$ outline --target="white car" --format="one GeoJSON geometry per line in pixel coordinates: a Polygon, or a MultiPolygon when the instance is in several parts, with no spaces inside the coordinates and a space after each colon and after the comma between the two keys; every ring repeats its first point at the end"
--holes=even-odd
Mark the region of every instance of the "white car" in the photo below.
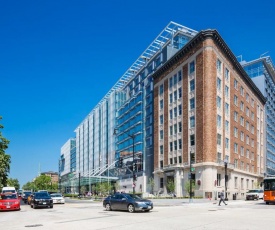
{"type": "Polygon", "coordinates": [[[254,190],[249,190],[246,194],[246,200],[253,200],[257,199],[255,200],[263,199],[263,197],[264,191],[261,189],[252,189],[254,190]]]}
{"type": "Polygon", "coordinates": [[[61,195],[63,194],[57,193],[53,193],[52,195],[51,193],[51,197],[53,200],[53,204],[65,204],[65,198],[61,195]]]}

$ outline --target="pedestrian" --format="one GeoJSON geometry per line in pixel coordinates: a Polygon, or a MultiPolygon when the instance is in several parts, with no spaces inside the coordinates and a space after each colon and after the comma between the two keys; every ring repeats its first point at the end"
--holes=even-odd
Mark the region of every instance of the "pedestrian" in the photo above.
{"type": "Polygon", "coordinates": [[[222,190],[222,192],[220,194],[219,207],[222,201],[225,205],[227,205],[224,200],[224,190],[222,190]]]}

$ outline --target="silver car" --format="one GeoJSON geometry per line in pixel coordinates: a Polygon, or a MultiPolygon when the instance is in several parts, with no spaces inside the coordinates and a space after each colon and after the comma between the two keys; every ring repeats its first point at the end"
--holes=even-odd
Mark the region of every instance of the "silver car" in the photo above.
{"type": "Polygon", "coordinates": [[[54,193],[50,195],[53,201],[53,204],[65,204],[65,198],[61,195],[63,194],[58,193],[54,193]]]}

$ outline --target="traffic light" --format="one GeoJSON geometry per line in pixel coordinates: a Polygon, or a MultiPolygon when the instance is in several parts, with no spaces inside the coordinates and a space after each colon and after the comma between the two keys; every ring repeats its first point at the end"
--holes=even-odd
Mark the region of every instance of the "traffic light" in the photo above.
{"type": "Polygon", "coordinates": [[[191,180],[195,180],[195,173],[191,173],[191,180]]]}
{"type": "Polygon", "coordinates": [[[123,165],[123,158],[121,156],[119,159],[119,167],[121,168],[123,165]]]}
{"type": "Polygon", "coordinates": [[[133,180],[136,181],[137,179],[137,175],[135,173],[133,176],[133,180]]]}
{"type": "Polygon", "coordinates": [[[195,153],[191,153],[190,151],[190,164],[194,164],[195,162],[195,153]]]}
{"type": "Polygon", "coordinates": [[[137,167],[136,163],[133,163],[133,171],[136,171],[136,165],[137,167]]]}

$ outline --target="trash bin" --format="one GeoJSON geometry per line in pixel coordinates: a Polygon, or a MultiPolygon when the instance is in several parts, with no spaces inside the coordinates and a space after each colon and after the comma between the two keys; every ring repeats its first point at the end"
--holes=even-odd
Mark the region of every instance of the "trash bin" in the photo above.
{"type": "Polygon", "coordinates": [[[236,194],[233,194],[233,200],[236,200],[236,194]]]}

